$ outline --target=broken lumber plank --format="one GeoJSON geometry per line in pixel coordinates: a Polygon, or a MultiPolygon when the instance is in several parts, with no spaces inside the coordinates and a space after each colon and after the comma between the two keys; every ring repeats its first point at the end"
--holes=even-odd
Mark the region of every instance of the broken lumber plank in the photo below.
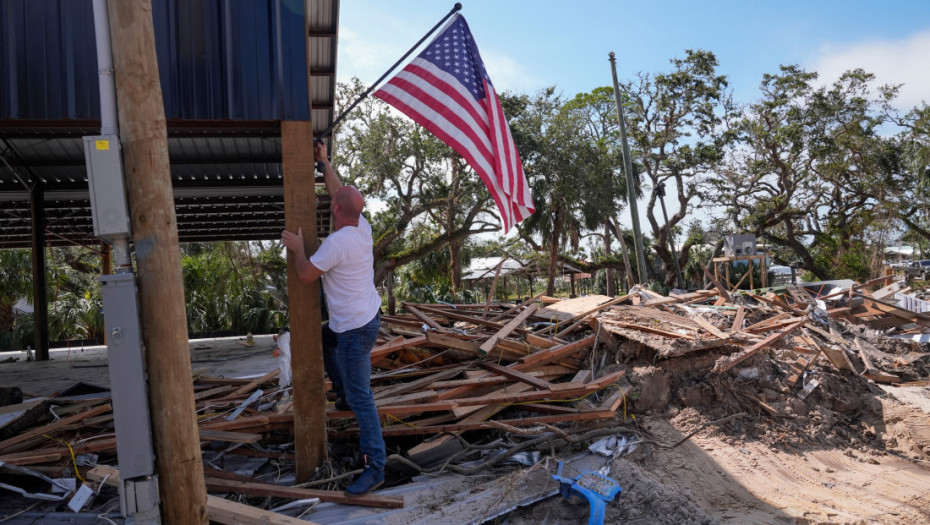
{"type": "Polygon", "coordinates": [[[763,331],[767,329],[767,327],[776,322],[787,318],[793,315],[789,312],[781,312],[769,318],[754,324],[742,329],[743,332],[750,332],[763,331]]]}
{"type": "Polygon", "coordinates": [[[603,376],[595,379],[587,383],[589,390],[593,388],[595,390],[599,390],[614,382],[618,380],[626,374],[625,370],[620,370],[603,376]]]}
{"type": "Polygon", "coordinates": [[[205,399],[222,394],[226,394],[236,390],[236,386],[227,385],[219,386],[214,388],[210,388],[194,394],[195,401],[205,399]]]}
{"type": "MultiPolygon", "coordinates": [[[[452,410],[458,407],[458,401],[435,401],[430,403],[401,405],[377,405],[379,416],[384,416],[388,415],[395,416],[452,410]]],[[[327,419],[339,419],[354,418],[354,414],[351,410],[343,411],[333,410],[326,413],[327,419]]]]}
{"type": "MultiPolygon", "coordinates": [[[[421,306],[420,309],[425,312],[444,316],[455,320],[462,321],[495,329],[500,330],[504,325],[500,323],[488,321],[480,318],[444,310],[440,310],[436,308],[421,306]]],[[[521,332],[525,330],[519,328],[515,330],[521,332]]]]}
{"type": "MultiPolygon", "coordinates": [[[[401,426],[384,428],[382,431],[385,436],[418,435],[425,434],[438,434],[448,432],[458,432],[470,430],[498,429],[500,424],[517,427],[530,427],[542,424],[552,424],[573,421],[581,421],[613,419],[615,415],[613,411],[599,410],[598,411],[580,412],[576,414],[562,414],[547,416],[541,416],[523,419],[500,420],[490,422],[486,421],[473,423],[460,423],[445,425],[414,427],[401,426]]],[[[348,437],[356,435],[358,431],[357,427],[344,431],[331,433],[332,437],[348,437]]]]}
{"type": "Polygon", "coordinates": [[[397,405],[420,404],[431,403],[438,400],[438,394],[432,390],[422,390],[422,391],[396,396],[376,401],[377,405],[375,406],[390,406],[397,405]]]}
{"type": "Polygon", "coordinates": [[[665,337],[675,339],[684,339],[693,340],[696,338],[689,334],[684,334],[636,324],[610,319],[603,319],[602,323],[628,329],[635,330],[665,337]]]}
{"type": "Polygon", "coordinates": [[[482,354],[486,354],[495,347],[497,341],[506,337],[518,327],[531,315],[538,309],[538,305],[531,304],[501,328],[498,332],[493,335],[478,348],[482,354]]]}
{"type": "MultiPolygon", "coordinates": [[[[462,419],[461,423],[474,423],[484,421],[488,419],[505,408],[507,404],[493,404],[489,405],[475,405],[455,408],[452,412],[456,419],[462,419]]],[[[493,394],[502,395],[511,395],[525,392],[532,390],[532,386],[525,383],[514,383],[494,391],[493,394]]]]}
{"type": "Polygon", "coordinates": [[[522,308],[540,299],[544,294],[542,292],[516,305],[493,317],[489,320],[494,322],[499,321],[512,314],[518,311],[522,308]]]}
{"type": "Polygon", "coordinates": [[[3,440],[27,430],[44,421],[49,417],[49,411],[51,407],[51,402],[47,399],[34,399],[19,404],[0,407],[0,415],[8,418],[7,423],[0,425],[0,440],[3,440]]]}
{"type": "Polygon", "coordinates": [[[742,326],[745,318],[746,312],[745,304],[740,304],[737,311],[734,319],[730,329],[731,333],[737,333],[743,330],[742,326]]]}
{"type": "Polygon", "coordinates": [[[898,292],[904,293],[903,290],[907,287],[903,281],[896,281],[870,294],[874,299],[882,300],[888,297],[893,295],[898,292]]]}
{"type": "Polygon", "coordinates": [[[572,355],[580,350],[584,349],[592,345],[596,339],[596,334],[592,334],[582,339],[536,352],[520,359],[520,363],[516,368],[521,371],[527,371],[539,366],[553,362],[572,355]]]}
{"type": "Polygon", "coordinates": [[[592,374],[592,370],[588,369],[584,369],[576,372],[574,376],[570,380],[569,382],[573,382],[586,383],[591,378],[592,374]]]}
{"type": "MultiPolygon", "coordinates": [[[[317,525],[315,523],[281,514],[275,513],[215,496],[207,495],[207,517],[212,521],[228,525],[317,525]]],[[[113,487],[120,487],[119,471],[112,467],[100,465],[94,467],[85,474],[88,479],[106,484],[113,487]]]]}
{"type": "Polygon", "coordinates": [[[482,363],[483,367],[491,371],[543,390],[549,390],[552,385],[546,381],[525,373],[490,362],[482,363]]]}
{"type": "Polygon", "coordinates": [[[555,334],[553,337],[558,338],[562,338],[570,334],[579,328],[581,325],[586,324],[587,318],[583,318],[576,321],[563,330],[555,334]]]}
{"type": "Polygon", "coordinates": [[[407,348],[425,343],[427,340],[425,335],[418,335],[420,336],[402,340],[395,340],[373,348],[371,352],[371,360],[373,362],[398,350],[407,348]]]}
{"type": "Polygon", "coordinates": [[[704,329],[711,334],[716,337],[720,339],[728,339],[731,335],[721,331],[721,330],[711,323],[699,315],[695,315],[692,320],[694,321],[704,329]]]}
{"type": "MultiPolygon", "coordinates": [[[[513,381],[508,377],[504,377],[497,375],[489,375],[483,377],[445,381],[437,381],[430,386],[437,389],[453,388],[461,386],[479,386],[484,385],[488,386],[506,383],[510,383],[513,381]]],[[[532,371],[525,374],[530,376],[539,377],[545,375],[542,371],[532,371]]]]}
{"type": "Polygon", "coordinates": [[[262,384],[270,381],[280,373],[280,369],[275,369],[261,376],[242,386],[235,391],[232,395],[243,395],[248,394],[253,390],[262,384]]]}
{"type": "Polygon", "coordinates": [[[915,323],[925,327],[930,327],[930,315],[920,313],[901,308],[895,305],[860,294],[856,294],[863,298],[869,307],[876,309],[904,320],[911,323],[915,323]]]}
{"type": "Polygon", "coordinates": [[[249,383],[253,380],[249,379],[226,378],[222,377],[199,377],[196,382],[197,384],[212,385],[210,384],[221,385],[244,385],[249,383]]]}
{"type": "MultiPolygon", "coordinates": [[[[758,301],[763,302],[783,310],[788,310],[796,315],[803,316],[806,314],[802,311],[797,309],[787,304],[786,302],[759,295],[751,291],[746,291],[746,294],[758,301]]],[[[773,297],[776,297],[773,293],[773,297]]]]}
{"type": "Polygon", "coordinates": [[[796,323],[799,321],[808,319],[805,317],[797,317],[788,315],[790,317],[773,322],[768,322],[761,326],[762,322],[758,325],[754,325],[743,330],[746,333],[754,333],[766,332],[779,329],[796,323]]]}
{"type": "Polygon", "coordinates": [[[461,398],[456,400],[456,404],[460,407],[483,405],[495,405],[520,403],[529,401],[548,400],[556,400],[573,397],[580,396],[599,389],[596,385],[591,384],[587,384],[556,392],[550,391],[540,391],[536,390],[516,393],[496,393],[478,397],[470,398],[461,398]]]}
{"type": "Polygon", "coordinates": [[[536,335],[528,332],[525,336],[525,341],[531,345],[546,349],[560,344],[564,344],[566,342],[553,338],[548,338],[536,335]]]}
{"type": "Polygon", "coordinates": [[[632,386],[625,385],[620,387],[617,391],[610,396],[604,399],[597,407],[601,410],[608,410],[615,413],[621,405],[626,405],[626,395],[632,390],[632,386]]]}
{"type": "Polygon", "coordinates": [[[255,482],[236,481],[210,477],[205,478],[207,490],[222,492],[229,492],[259,496],[293,499],[319,498],[320,501],[394,509],[404,507],[404,497],[390,496],[382,496],[371,494],[358,497],[347,497],[343,491],[331,491],[284,486],[255,482]]]}
{"type": "Polygon", "coordinates": [[[262,436],[261,434],[228,431],[206,430],[200,429],[199,436],[201,441],[216,441],[234,443],[256,443],[261,440],[262,436]]]}
{"type": "Polygon", "coordinates": [[[804,335],[801,336],[802,339],[817,348],[817,352],[811,357],[800,356],[793,368],[793,374],[787,378],[787,381],[791,387],[794,387],[803,376],[804,373],[807,369],[819,356],[823,351],[823,349],[812,336],[808,335],[808,329],[804,328],[804,335]]]}
{"type": "Polygon", "coordinates": [[[522,406],[525,410],[546,414],[573,414],[580,413],[581,409],[573,407],[538,403],[530,403],[522,406]]]}
{"type": "Polygon", "coordinates": [[[846,345],[845,341],[815,326],[810,326],[806,329],[821,335],[834,342],[838,341],[839,349],[828,343],[821,344],[814,336],[807,339],[815,345],[828,359],[838,370],[845,370],[853,373],[858,374],[849,358],[842,347],[846,345]]]}
{"type": "Polygon", "coordinates": [[[619,348],[619,342],[614,334],[612,333],[602,325],[600,320],[596,317],[591,317],[588,322],[589,325],[597,336],[597,340],[603,343],[610,352],[617,352],[619,348]]]}
{"type": "Polygon", "coordinates": [[[428,326],[440,332],[445,332],[449,330],[442,326],[433,319],[422,312],[417,308],[411,304],[407,303],[403,303],[404,308],[408,310],[413,315],[428,326]]]}
{"type": "Polygon", "coordinates": [[[374,399],[378,400],[420,389],[429,386],[438,381],[447,379],[458,375],[468,368],[468,366],[460,366],[460,367],[442,371],[429,375],[416,380],[387,387],[380,390],[374,395],[374,399]]]}
{"type": "MultiPolygon", "coordinates": [[[[704,274],[717,290],[718,294],[728,302],[732,300],[730,294],[726,288],[710,273],[705,265],[699,261],[698,262],[702,269],[704,274]]],[[[715,267],[716,269],[716,262],[715,267]]]]}
{"type": "Polygon", "coordinates": [[[7,454],[0,456],[0,461],[14,465],[29,465],[39,463],[45,463],[58,461],[65,458],[70,458],[73,450],[73,454],[95,453],[105,451],[115,451],[116,447],[116,441],[115,437],[103,437],[105,438],[93,439],[71,447],[70,449],[66,446],[36,450],[30,450],[22,452],[7,454]]]}
{"type": "Polygon", "coordinates": [[[651,307],[670,304],[681,303],[697,300],[704,300],[711,296],[716,295],[716,292],[707,290],[700,290],[700,291],[678,295],[672,295],[665,297],[650,299],[642,303],[642,306],[651,307]]]}
{"type": "Polygon", "coordinates": [[[40,436],[51,433],[64,426],[102,414],[109,412],[111,409],[111,404],[107,403],[73,415],[23,433],[17,435],[0,442],[0,451],[3,451],[18,443],[40,436]]]}
{"type": "Polygon", "coordinates": [[[807,319],[802,319],[778,332],[770,335],[762,341],[730,358],[725,361],[716,363],[714,367],[714,372],[720,373],[728,371],[739,363],[749,358],[778,340],[783,338],[807,322],[807,319]]]}
{"type": "Polygon", "coordinates": [[[876,382],[885,383],[900,383],[901,381],[900,377],[894,374],[883,371],[876,367],[872,362],[864,345],[857,339],[853,341],[858,349],[860,357],[863,361],[865,369],[861,375],[876,382]]]}
{"type": "Polygon", "coordinates": [[[479,352],[480,343],[469,339],[474,336],[462,336],[458,334],[441,334],[430,331],[425,334],[427,342],[472,353],[477,355],[479,352]],[[468,339],[463,339],[467,337],[468,339]]]}

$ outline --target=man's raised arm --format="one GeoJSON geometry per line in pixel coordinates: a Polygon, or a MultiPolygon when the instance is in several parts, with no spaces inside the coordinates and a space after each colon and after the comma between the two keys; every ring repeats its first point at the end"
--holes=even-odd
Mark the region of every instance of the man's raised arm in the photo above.
{"type": "Polygon", "coordinates": [[[336,191],[342,187],[343,185],[338,176],[332,167],[328,157],[326,145],[322,142],[318,142],[314,148],[314,157],[317,162],[321,162],[324,164],[324,168],[323,172],[327,193],[331,196],[335,195],[336,191]]]}

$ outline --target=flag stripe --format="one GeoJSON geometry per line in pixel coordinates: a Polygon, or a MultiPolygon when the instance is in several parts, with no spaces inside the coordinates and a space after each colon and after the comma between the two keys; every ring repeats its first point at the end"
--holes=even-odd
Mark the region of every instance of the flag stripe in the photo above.
{"type": "Polygon", "coordinates": [[[379,97],[392,104],[417,122],[433,132],[438,130],[455,143],[449,145],[459,153],[463,155],[467,152],[470,157],[469,164],[475,168],[487,172],[493,173],[493,159],[487,137],[478,138],[468,132],[468,128],[458,126],[449,120],[455,113],[445,112],[435,108],[425,100],[408,91],[394,84],[384,86],[378,93],[379,97]],[[388,95],[393,100],[388,100],[388,95]]]}
{"type": "Polygon", "coordinates": [[[463,144],[459,139],[465,136],[459,129],[451,126],[451,133],[447,131],[447,126],[442,125],[444,118],[424,104],[413,98],[405,92],[396,90],[396,86],[385,86],[375,94],[383,100],[393,106],[424,127],[462,156],[491,190],[491,194],[500,211],[506,215],[504,224],[510,224],[508,220],[512,214],[509,211],[509,206],[505,205],[502,197],[503,193],[493,175],[493,169],[486,158],[480,157],[481,161],[473,154],[473,150],[463,144]]]}
{"type": "Polygon", "coordinates": [[[487,74],[464,17],[457,13],[424,50],[399,73],[374,94],[423,126],[461,155],[485,183],[500,212],[505,232],[535,211],[520,157],[497,94],[487,74]]]}
{"type": "Polygon", "coordinates": [[[407,75],[402,78],[399,75],[393,79],[382,89],[392,92],[396,97],[401,98],[400,93],[409,96],[409,101],[418,100],[438,114],[443,115],[449,124],[468,136],[478,154],[485,158],[489,164],[493,163],[493,158],[490,140],[488,138],[488,130],[487,125],[481,122],[476,122],[473,115],[460,106],[451,106],[444,104],[449,98],[440,91],[424,86],[420,78],[407,75]]]}

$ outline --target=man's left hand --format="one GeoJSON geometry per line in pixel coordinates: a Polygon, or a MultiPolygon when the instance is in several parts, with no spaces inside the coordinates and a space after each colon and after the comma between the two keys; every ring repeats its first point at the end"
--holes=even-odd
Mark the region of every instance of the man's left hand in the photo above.
{"type": "Polygon", "coordinates": [[[291,251],[299,252],[303,250],[304,244],[304,240],[302,232],[302,228],[298,228],[298,232],[296,234],[286,230],[282,231],[281,242],[291,251]]]}

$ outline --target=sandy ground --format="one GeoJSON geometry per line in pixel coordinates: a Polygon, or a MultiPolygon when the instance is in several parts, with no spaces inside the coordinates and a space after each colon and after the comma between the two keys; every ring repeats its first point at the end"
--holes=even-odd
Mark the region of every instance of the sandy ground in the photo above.
{"type": "MultiPolygon", "coordinates": [[[[608,506],[606,523],[678,524],[682,523],[773,524],[842,523],[930,524],[930,462],[870,450],[813,448],[784,452],[758,442],[736,440],[709,427],[675,449],[646,446],[613,462],[610,475],[620,483],[624,490],[619,499],[608,506]]],[[[577,499],[570,501],[555,497],[533,507],[516,511],[508,522],[513,525],[574,523],[587,514],[588,504],[577,499]]],[[[659,417],[647,417],[639,424],[658,442],[671,444],[681,439],[685,433],[673,421],[659,417]]],[[[914,408],[892,402],[892,414],[913,413],[914,408]]]]}

